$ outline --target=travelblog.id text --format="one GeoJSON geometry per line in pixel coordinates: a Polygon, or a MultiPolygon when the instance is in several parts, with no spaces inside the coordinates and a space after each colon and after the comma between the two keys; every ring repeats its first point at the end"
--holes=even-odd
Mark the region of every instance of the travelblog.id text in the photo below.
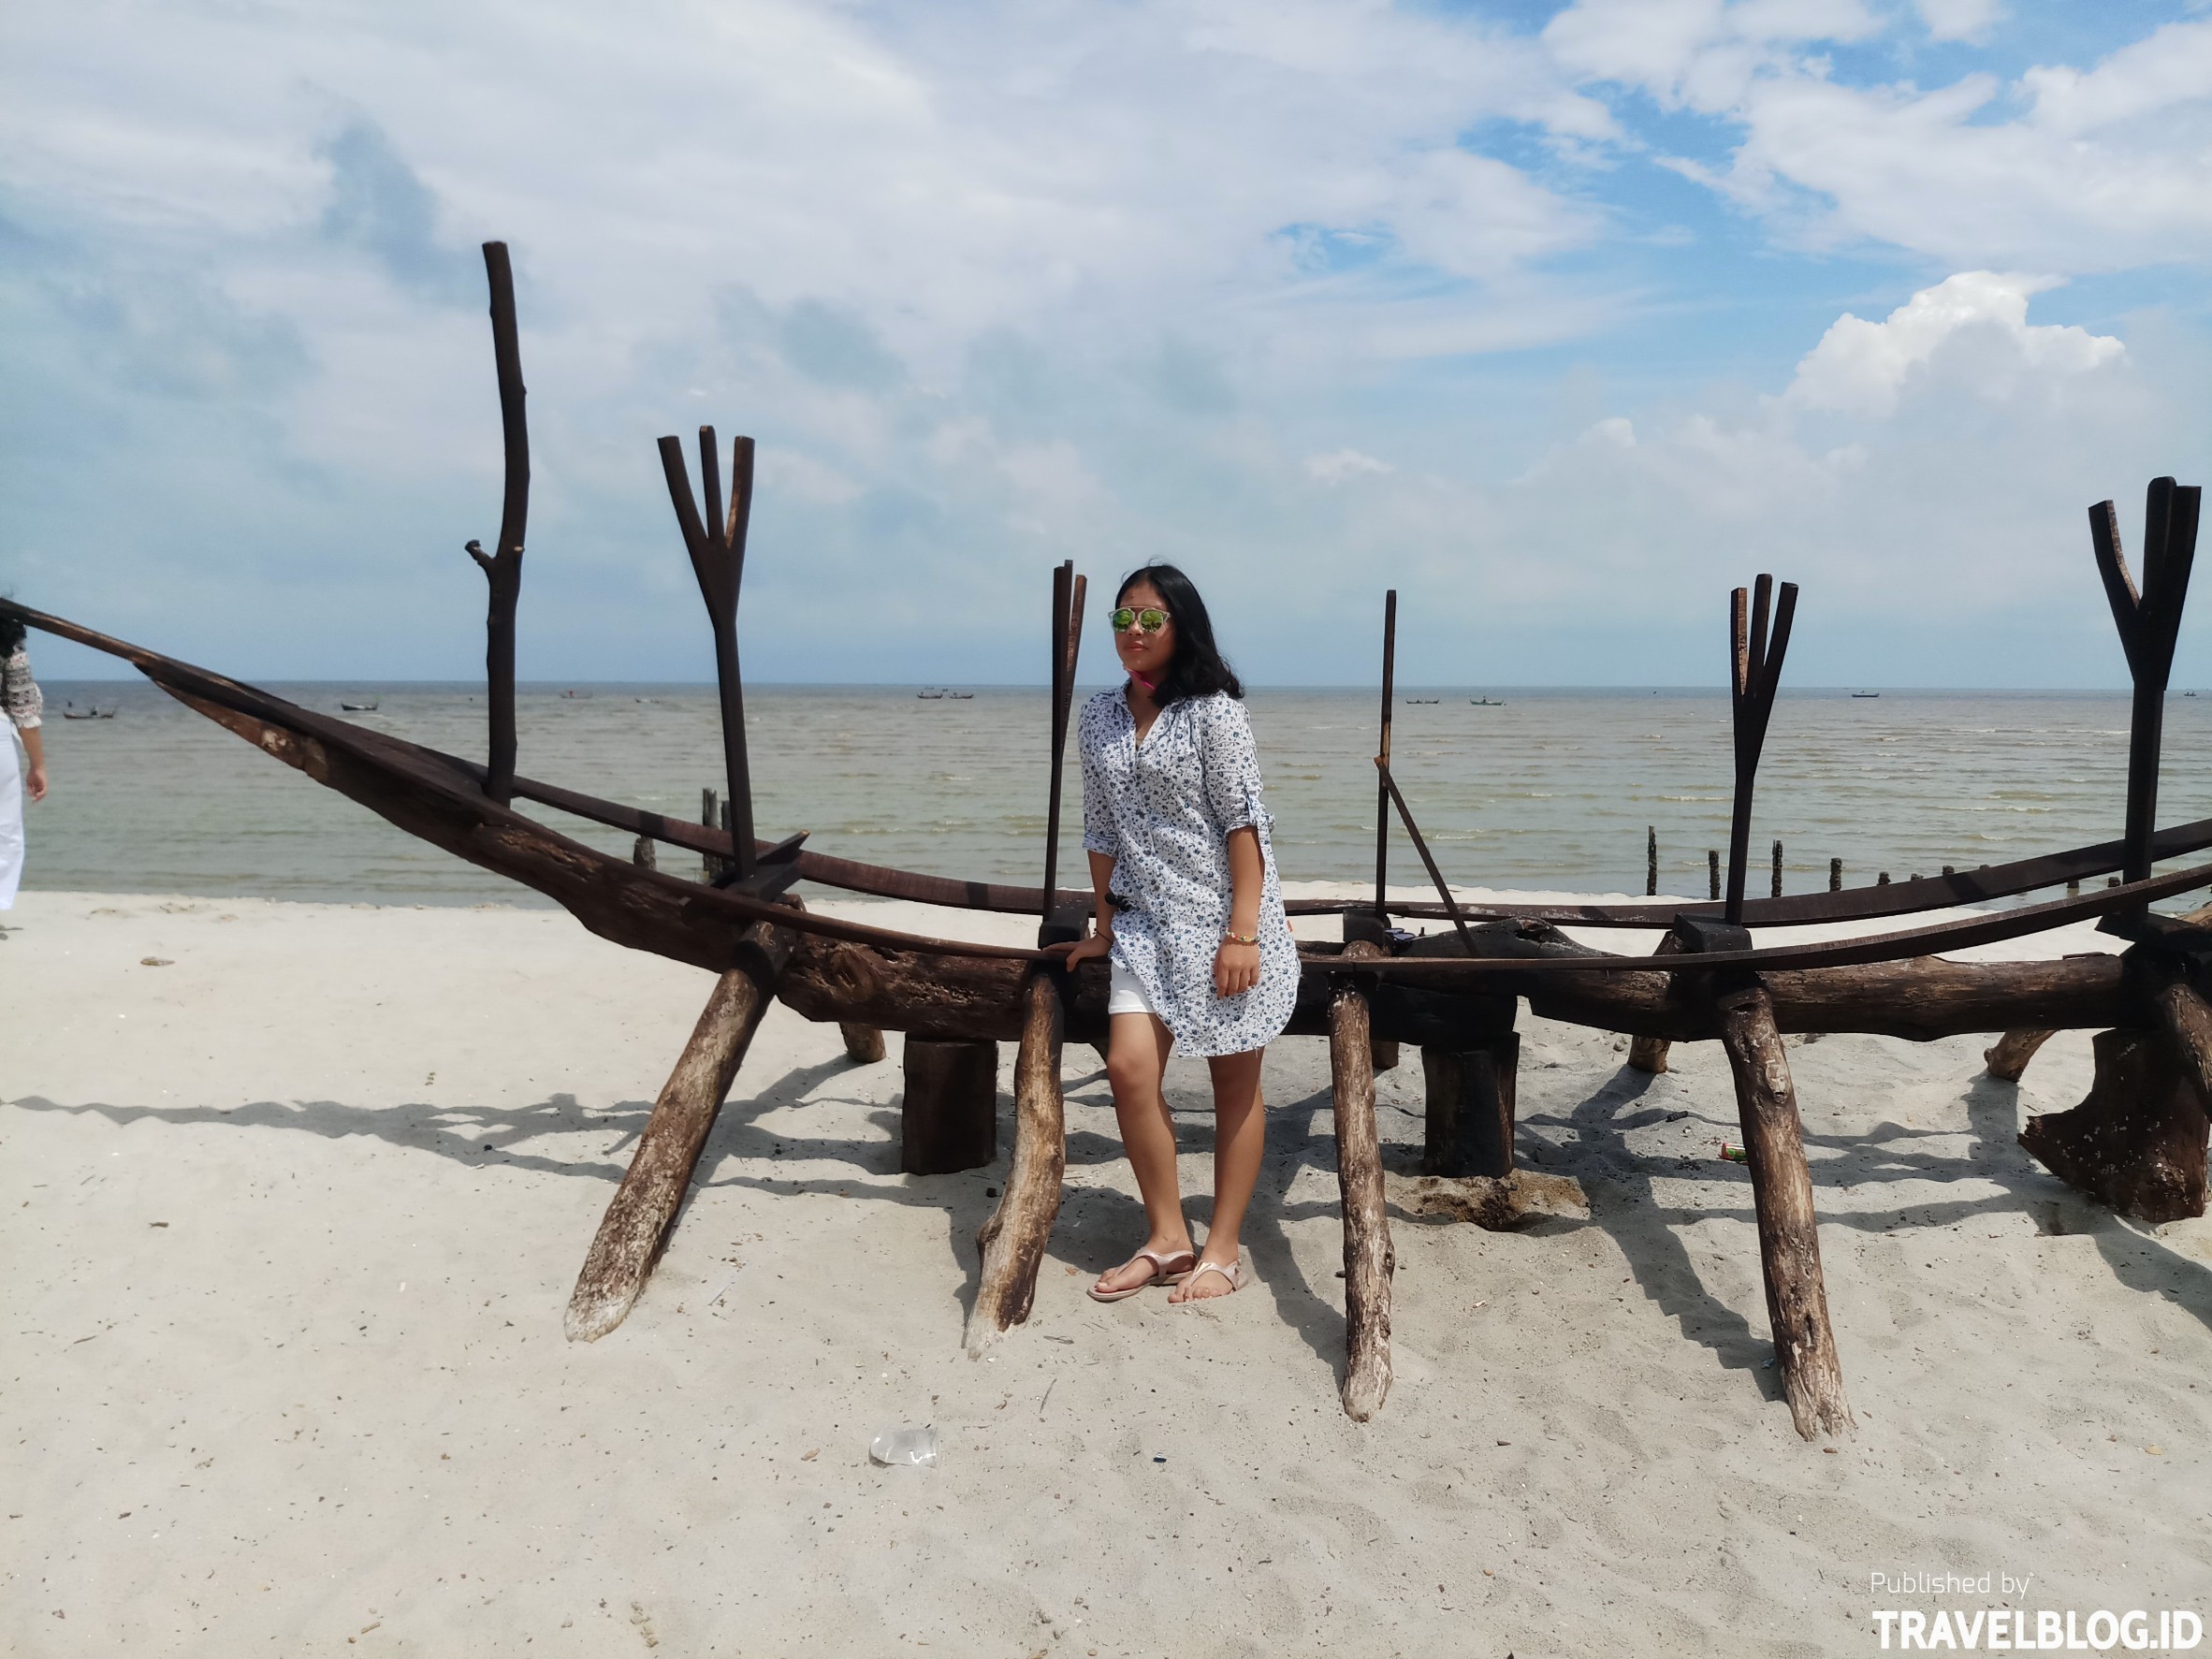
{"type": "MultiPolygon", "coordinates": [[[[1966,1610],[1874,1607],[1869,1615],[1881,1650],[2016,1652],[2192,1652],[2203,1643],[2204,1615],[2192,1608],[2032,1608],[2007,1605],[1966,1610]]],[[[1978,1575],[1933,1571],[1870,1573],[1870,1588],[1873,1601],[1980,1595],[2025,1599],[2035,1576],[1991,1572],[1978,1575]]]]}

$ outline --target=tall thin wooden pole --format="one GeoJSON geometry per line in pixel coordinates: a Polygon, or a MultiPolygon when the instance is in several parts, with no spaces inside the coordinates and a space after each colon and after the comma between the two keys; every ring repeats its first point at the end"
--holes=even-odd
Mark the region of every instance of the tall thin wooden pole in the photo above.
{"type": "MultiPolygon", "coordinates": [[[[1394,648],[1397,593],[1395,589],[1387,590],[1384,625],[1378,754],[1378,764],[1386,775],[1390,762],[1394,684],[1394,648]]],[[[1387,899],[1387,873],[1390,807],[1388,783],[1378,782],[1375,903],[1377,915],[1383,914],[1387,899]]]]}
{"type": "Polygon", "coordinates": [[[1755,775],[1790,635],[1797,589],[1794,583],[1781,583],[1778,604],[1772,576],[1761,574],[1751,595],[1739,588],[1731,596],[1731,697],[1735,770],[1735,785],[1724,914],[1730,924],[1740,924],[1746,880],[1753,799],[1755,775]]]}
{"type": "Polygon", "coordinates": [[[494,554],[487,555],[475,540],[465,548],[486,573],[489,591],[487,628],[487,671],[489,728],[486,793],[503,806],[512,798],[517,748],[515,704],[516,621],[528,507],[530,471],[525,387],[520,368],[516,304],[508,249],[502,241],[488,241],[482,248],[487,271],[505,461],[502,520],[494,554]]]}
{"type": "Polygon", "coordinates": [[[2196,487],[2178,487],[2172,477],[2152,479],[2147,493],[2143,568],[2140,592],[2127,569],[2113,503],[2107,501],[2089,509],[2093,548],[2131,671],[2133,688],[2126,807],[2124,879],[2130,882],[2147,879],[2151,871],[2164,700],[2195,549],[2201,493],[2196,487]]]}
{"type": "Polygon", "coordinates": [[[1041,922],[1045,929],[1052,928],[1055,896],[1066,744],[1076,667],[1079,658],[1085,578],[1075,575],[1071,559],[1055,568],[1051,617],[1052,690],[1050,715],[1051,770],[1041,922]]]}

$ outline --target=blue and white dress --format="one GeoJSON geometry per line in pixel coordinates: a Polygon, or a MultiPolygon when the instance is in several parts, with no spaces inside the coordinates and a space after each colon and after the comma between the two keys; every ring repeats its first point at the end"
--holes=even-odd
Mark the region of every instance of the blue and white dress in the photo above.
{"type": "Polygon", "coordinates": [[[1183,1052],[1204,1057],[1261,1048],[1284,1029],[1295,1005],[1300,973],[1297,951],[1284,911],[1251,726],[1243,703],[1223,693],[1179,700],[1161,710],[1141,746],[1123,690],[1116,689],[1088,698],[1079,717],[1078,736],[1084,783],[1084,847],[1116,860],[1110,891],[1122,901],[1114,919],[1113,962],[1137,980],[1183,1052]],[[1261,964],[1258,985],[1228,999],[1214,992],[1214,964],[1230,911],[1233,885],[1225,838],[1246,824],[1257,829],[1264,864],[1259,929],[1261,964]]]}

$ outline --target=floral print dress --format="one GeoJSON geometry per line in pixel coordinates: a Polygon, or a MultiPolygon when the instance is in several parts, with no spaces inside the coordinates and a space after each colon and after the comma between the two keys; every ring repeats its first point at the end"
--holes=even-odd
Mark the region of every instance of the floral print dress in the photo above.
{"type": "Polygon", "coordinates": [[[1283,1030],[1294,1008],[1300,973],[1297,951],[1284,911],[1251,727],[1243,703],[1223,693],[1178,700],[1160,711],[1141,746],[1123,690],[1091,696],[1082,708],[1077,731],[1084,782],[1084,847],[1116,859],[1110,890],[1117,900],[1113,960],[1137,979],[1182,1051],[1205,1057],[1260,1048],[1283,1030]],[[1264,867],[1258,927],[1261,962],[1258,985],[1228,999],[1214,992],[1214,964],[1231,909],[1232,880],[1226,841],[1230,831],[1249,824],[1258,832],[1264,867]]]}

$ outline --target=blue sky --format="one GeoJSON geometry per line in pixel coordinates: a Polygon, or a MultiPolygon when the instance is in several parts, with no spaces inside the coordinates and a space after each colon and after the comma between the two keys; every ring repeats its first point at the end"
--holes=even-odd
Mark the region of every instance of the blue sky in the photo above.
{"type": "MultiPolygon", "coordinates": [[[[1768,569],[1804,588],[1790,677],[1798,684],[2113,685],[2124,670],[2088,558],[2084,508],[2113,496],[2132,534],[2150,475],[2202,479],[2212,449],[2212,13],[2205,6],[1964,0],[1637,0],[1390,6],[1366,0],[1035,0],[1032,4],[254,5],[91,1],[10,11],[0,38],[0,591],[195,660],[258,677],[465,677],[481,662],[482,579],[460,545],[497,529],[501,458],[478,242],[503,236],[517,257],[536,471],[520,640],[527,678],[706,678],[709,642],[661,483],[653,440],[707,423],[760,440],[762,477],[742,621],[749,673],[762,680],[1040,680],[1049,567],[1068,556],[1103,585],[1147,556],[1184,561],[1209,595],[1233,656],[1259,682],[1371,681],[1382,589],[1403,589],[1402,675],[1454,684],[1717,682],[1727,588],[1768,569]]],[[[2212,683],[2211,595],[2185,633],[2176,682],[2212,683]]],[[[48,645],[43,674],[95,672],[96,659],[48,645]]]]}

